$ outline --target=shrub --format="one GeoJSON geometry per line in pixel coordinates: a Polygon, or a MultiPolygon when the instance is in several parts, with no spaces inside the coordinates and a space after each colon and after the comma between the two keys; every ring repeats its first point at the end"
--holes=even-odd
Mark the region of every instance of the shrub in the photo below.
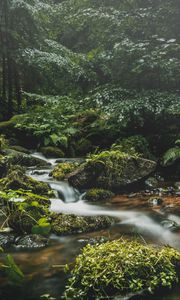
{"type": "Polygon", "coordinates": [[[173,164],[176,160],[180,159],[180,142],[178,139],[175,143],[176,146],[167,150],[162,159],[162,165],[164,166],[168,166],[173,164]]]}
{"type": "Polygon", "coordinates": [[[104,244],[92,246],[88,245],[83,249],[81,254],[77,257],[74,268],[71,272],[71,276],[68,282],[65,293],[65,299],[87,299],[102,298],[118,294],[135,293],[145,289],[152,291],[159,287],[167,287],[171,288],[173,283],[178,281],[175,264],[180,261],[180,253],[172,248],[166,247],[160,249],[146,246],[134,241],[129,242],[122,240],[108,242],[104,244]]]}
{"type": "Polygon", "coordinates": [[[152,159],[152,155],[150,152],[149,148],[149,144],[145,137],[144,137],[140,135],[136,135],[126,138],[122,139],[118,139],[114,145],[112,145],[112,148],[116,149],[120,149],[121,151],[126,152],[131,154],[135,154],[137,153],[141,155],[145,158],[147,158],[152,159]]]}

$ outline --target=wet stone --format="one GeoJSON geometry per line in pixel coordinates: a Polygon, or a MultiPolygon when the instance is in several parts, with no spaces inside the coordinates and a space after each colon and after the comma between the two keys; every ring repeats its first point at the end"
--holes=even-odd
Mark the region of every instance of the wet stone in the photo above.
{"type": "Polygon", "coordinates": [[[48,172],[44,170],[36,170],[32,172],[31,175],[36,175],[40,176],[45,175],[49,173],[49,170],[48,172]]]}
{"type": "Polygon", "coordinates": [[[155,177],[150,177],[145,181],[145,185],[149,188],[154,188],[158,187],[159,182],[158,181],[155,177]]]}
{"type": "Polygon", "coordinates": [[[128,198],[133,198],[137,196],[137,193],[130,193],[128,196],[128,198]]]}
{"type": "Polygon", "coordinates": [[[27,235],[16,238],[15,245],[16,248],[25,249],[33,249],[44,248],[48,243],[48,239],[40,235],[34,234],[30,234],[32,235],[27,235]]]}
{"type": "Polygon", "coordinates": [[[110,240],[106,237],[104,236],[100,236],[102,237],[93,238],[89,238],[79,239],[78,242],[82,244],[84,246],[88,244],[93,245],[106,243],[106,242],[110,240]]]}
{"type": "Polygon", "coordinates": [[[163,203],[163,199],[159,197],[151,197],[148,201],[151,206],[158,206],[162,204],[163,203]]]}
{"type": "Polygon", "coordinates": [[[165,228],[171,230],[169,231],[174,231],[179,230],[179,228],[178,224],[174,221],[167,219],[165,221],[164,219],[161,223],[161,225],[165,228]]]}
{"type": "Polygon", "coordinates": [[[0,247],[5,248],[7,248],[11,246],[14,242],[15,237],[14,234],[10,234],[0,233],[0,247]]]}

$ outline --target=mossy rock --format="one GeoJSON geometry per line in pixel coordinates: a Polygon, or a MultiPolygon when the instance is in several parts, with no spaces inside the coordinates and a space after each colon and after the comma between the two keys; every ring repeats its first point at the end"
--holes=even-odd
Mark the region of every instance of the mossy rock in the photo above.
{"type": "Polygon", "coordinates": [[[9,149],[10,147],[10,149],[15,151],[20,152],[27,154],[30,154],[31,152],[31,151],[19,145],[10,145],[9,149]]]}
{"type": "Polygon", "coordinates": [[[57,180],[64,180],[68,174],[75,170],[79,165],[79,163],[73,162],[69,163],[71,162],[65,162],[63,163],[59,163],[50,174],[51,176],[57,180]]]}
{"type": "Polygon", "coordinates": [[[174,283],[177,283],[178,277],[178,271],[177,269],[180,262],[180,252],[169,247],[165,247],[161,249],[141,244],[133,241],[129,242],[122,239],[94,246],[88,245],[83,249],[81,254],[76,258],[75,265],[72,271],[64,294],[65,299],[102,299],[114,296],[124,296],[130,294],[136,294],[144,290],[152,292],[159,288],[171,288],[174,283]]]}
{"type": "Polygon", "coordinates": [[[17,164],[24,167],[30,167],[35,166],[40,167],[44,167],[48,166],[48,163],[46,161],[39,158],[34,157],[28,154],[11,149],[7,149],[6,152],[7,159],[10,164],[15,165],[17,164]]]}
{"type": "Polygon", "coordinates": [[[38,195],[26,190],[20,189],[18,190],[16,190],[0,191],[0,203],[2,207],[6,207],[10,205],[10,203],[13,204],[13,203],[18,204],[18,202],[22,202],[27,204],[29,205],[46,207],[47,208],[50,206],[51,202],[48,198],[48,197],[38,195]]]}
{"type": "Polygon", "coordinates": [[[144,180],[155,170],[156,166],[156,162],[138,157],[137,155],[130,155],[119,150],[112,150],[108,151],[104,151],[96,155],[92,155],[85,164],[81,165],[78,169],[73,172],[68,177],[70,184],[76,188],[85,189],[95,187],[117,191],[144,180]]]}
{"type": "Polygon", "coordinates": [[[38,180],[33,179],[30,177],[25,175],[24,172],[25,172],[24,169],[18,166],[13,166],[8,172],[8,173],[5,178],[1,179],[0,182],[0,189],[4,191],[5,190],[17,190],[21,189],[31,191],[35,194],[42,195],[49,195],[51,190],[50,189],[50,188],[46,183],[37,181],[38,180]]]}
{"type": "Polygon", "coordinates": [[[58,235],[67,235],[75,233],[91,232],[92,231],[99,230],[103,228],[106,228],[112,225],[115,221],[115,219],[110,217],[104,216],[94,216],[96,217],[82,216],[71,215],[61,214],[53,214],[51,224],[52,228],[52,232],[58,235]]]}
{"type": "Polygon", "coordinates": [[[111,199],[114,195],[115,194],[111,192],[111,191],[103,189],[94,188],[89,190],[86,193],[84,198],[89,201],[93,201],[91,202],[98,201],[105,201],[111,199]]]}
{"type": "Polygon", "coordinates": [[[49,158],[63,158],[65,156],[64,152],[60,149],[56,147],[48,146],[49,147],[44,147],[40,148],[40,152],[45,156],[49,158]]]}
{"type": "Polygon", "coordinates": [[[50,207],[48,206],[52,203],[51,202],[47,197],[45,197],[29,192],[23,191],[22,194],[24,195],[25,199],[28,204],[38,203],[38,205],[41,205],[45,207],[50,207]]]}

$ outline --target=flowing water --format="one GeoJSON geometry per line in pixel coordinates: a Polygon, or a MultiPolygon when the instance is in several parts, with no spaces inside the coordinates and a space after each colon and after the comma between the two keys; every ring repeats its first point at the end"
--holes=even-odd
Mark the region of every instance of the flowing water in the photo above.
{"type": "MultiPolygon", "coordinates": [[[[55,192],[55,197],[51,199],[51,211],[85,216],[95,216],[102,215],[115,217],[119,219],[119,222],[107,229],[96,232],[85,234],[81,234],[64,237],[58,237],[52,234],[50,238],[50,243],[48,247],[40,250],[28,251],[19,250],[12,252],[16,262],[20,266],[27,278],[26,282],[23,288],[7,287],[6,283],[2,282],[2,288],[0,292],[0,300],[38,300],[42,294],[49,294],[60,299],[65,286],[66,276],[63,271],[63,266],[67,263],[71,263],[80,250],[88,241],[91,242],[94,238],[105,237],[109,239],[120,238],[120,237],[129,238],[136,236],[144,242],[157,245],[170,245],[180,250],[180,237],[178,232],[173,232],[162,225],[163,215],[154,211],[148,207],[141,204],[141,200],[139,200],[138,205],[133,205],[133,199],[129,199],[129,202],[125,205],[117,203],[107,204],[91,204],[85,201],[85,195],[73,188],[65,181],[59,182],[52,179],[49,174],[58,161],[55,159],[47,159],[37,152],[33,156],[47,161],[50,166],[46,169],[31,169],[27,170],[27,174],[38,180],[48,183],[55,192]]],[[[174,290],[163,295],[154,296],[150,299],[157,300],[180,300],[180,290],[177,286],[174,290]]],[[[180,217],[171,213],[167,218],[173,221],[180,225],[180,217]]],[[[63,159],[66,161],[71,159],[63,159]]]]}

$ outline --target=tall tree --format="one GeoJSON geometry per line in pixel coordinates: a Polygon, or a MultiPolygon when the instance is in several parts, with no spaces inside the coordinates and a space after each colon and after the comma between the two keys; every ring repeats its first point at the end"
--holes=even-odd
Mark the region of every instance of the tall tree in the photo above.
{"type": "Polygon", "coordinates": [[[22,50],[30,46],[37,46],[37,40],[38,27],[36,21],[35,14],[36,16],[35,1],[33,0],[26,1],[10,0],[1,0],[0,5],[0,50],[1,62],[0,66],[1,78],[1,86],[0,90],[1,104],[0,112],[6,114],[6,117],[11,117],[14,110],[20,112],[21,108],[21,80],[23,75],[21,69],[22,71],[21,59],[22,61],[22,50]]]}

